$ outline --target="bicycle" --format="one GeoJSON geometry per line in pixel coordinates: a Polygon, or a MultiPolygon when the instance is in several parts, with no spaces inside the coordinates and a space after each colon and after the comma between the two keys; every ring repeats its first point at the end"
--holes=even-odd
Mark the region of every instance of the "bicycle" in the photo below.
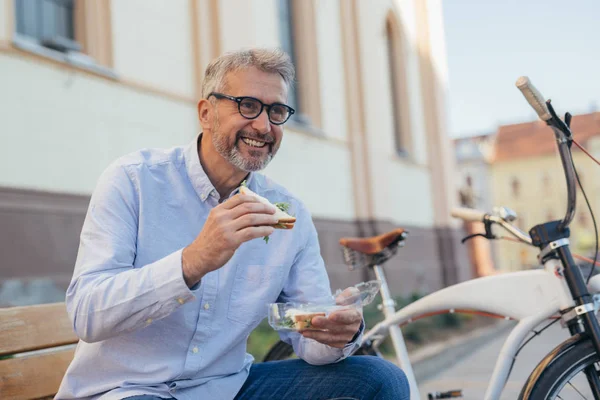
{"type": "MultiPolygon", "coordinates": [[[[579,180],[573,163],[570,148],[575,141],[570,130],[571,115],[567,112],[563,121],[556,114],[549,100],[545,101],[525,76],[517,80],[517,86],[542,120],[553,129],[567,182],[567,212],[562,220],[550,221],[535,226],[527,233],[512,224],[516,216],[509,208],[498,208],[491,213],[465,208],[454,209],[451,215],[465,221],[484,222],[485,233],[477,234],[489,240],[509,238],[496,235],[494,227],[500,227],[513,236],[516,241],[539,248],[538,259],[544,268],[481,277],[453,285],[432,293],[397,311],[390,293],[382,264],[389,260],[403,244],[407,234],[401,229],[372,238],[345,238],[340,240],[345,262],[352,268],[370,267],[381,282],[380,292],[385,319],[366,331],[360,349],[354,354],[381,356],[378,348],[387,337],[391,338],[398,364],[405,372],[409,381],[412,399],[420,398],[419,392],[400,327],[422,317],[446,312],[485,313],[491,316],[518,321],[506,339],[497,360],[484,399],[498,399],[507,381],[518,352],[530,339],[524,342],[526,337],[536,327],[545,321],[552,320],[541,331],[560,320],[571,336],[557,346],[542,359],[530,375],[521,391],[519,400],[572,398],[564,397],[576,392],[583,398],[600,399],[600,371],[596,364],[600,363],[600,327],[595,315],[600,307],[600,275],[591,276],[597,259],[592,260],[592,269],[586,281],[569,248],[569,225],[574,216],[576,204],[576,184],[579,180]],[[573,378],[580,373],[584,373],[588,388],[573,388],[573,378]],[[497,293],[511,293],[511,296],[498,296],[497,293]]],[[[293,351],[289,345],[279,341],[265,357],[265,361],[288,358],[293,351]]],[[[460,390],[428,396],[430,399],[439,398],[462,397],[460,390]]],[[[592,213],[597,238],[596,223],[592,213]]]]}

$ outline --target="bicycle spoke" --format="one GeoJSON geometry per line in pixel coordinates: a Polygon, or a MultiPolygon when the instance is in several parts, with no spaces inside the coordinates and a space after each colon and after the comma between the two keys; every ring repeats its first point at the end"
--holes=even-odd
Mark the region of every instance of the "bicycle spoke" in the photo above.
{"type": "Polygon", "coordinates": [[[587,398],[570,382],[568,382],[568,383],[584,400],[587,398]]]}

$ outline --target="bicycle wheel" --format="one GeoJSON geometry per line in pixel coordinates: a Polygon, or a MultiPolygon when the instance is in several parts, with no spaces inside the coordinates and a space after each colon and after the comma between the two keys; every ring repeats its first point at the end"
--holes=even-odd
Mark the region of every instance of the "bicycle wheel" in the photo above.
{"type": "Polygon", "coordinates": [[[282,341],[278,341],[269,351],[263,359],[263,362],[275,361],[280,360],[284,360],[290,358],[294,353],[293,347],[290,345],[282,341]]]}
{"type": "Polygon", "coordinates": [[[585,340],[576,344],[571,348],[566,350],[566,353],[558,358],[546,368],[542,372],[536,381],[530,394],[526,399],[524,396],[525,387],[519,397],[520,400],[527,399],[543,400],[564,399],[595,399],[588,382],[585,372],[585,368],[592,367],[597,377],[599,373],[599,368],[600,356],[596,353],[593,345],[590,340],[585,340]]]}

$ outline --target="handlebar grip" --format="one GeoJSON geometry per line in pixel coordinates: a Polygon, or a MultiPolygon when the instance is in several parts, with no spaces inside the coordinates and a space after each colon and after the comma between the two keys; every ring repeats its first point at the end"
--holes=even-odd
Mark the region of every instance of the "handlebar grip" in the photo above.
{"type": "Polygon", "coordinates": [[[451,214],[453,217],[461,219],[465,221],[483,222],[486,213],[482,211],[468,208],[452,208],[451,214]]]}
{"type": "Polygon", "coordinates": [[[551,117],[547,107],[544,99],[540,92],[534,87],[529,78],[525,76],[521,76],[516,82],[516,85],[521,91],[528,102],[536,112],[540,118],[544,121],[548,121],[551,117]]]}

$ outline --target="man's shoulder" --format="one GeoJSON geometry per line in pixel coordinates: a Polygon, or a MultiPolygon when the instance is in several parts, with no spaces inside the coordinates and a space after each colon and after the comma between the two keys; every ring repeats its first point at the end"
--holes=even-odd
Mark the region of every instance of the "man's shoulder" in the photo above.
{"type": "Polygon", "coordinates": [[[111,164],[112,167],[130,168],[141,167],[146,167],[151,168],[169,165],[179,165],[184,163],[184,146],[175,146],[177,147],[165,148],[143,148],[124,155],[114,160],[111,164]]]}

